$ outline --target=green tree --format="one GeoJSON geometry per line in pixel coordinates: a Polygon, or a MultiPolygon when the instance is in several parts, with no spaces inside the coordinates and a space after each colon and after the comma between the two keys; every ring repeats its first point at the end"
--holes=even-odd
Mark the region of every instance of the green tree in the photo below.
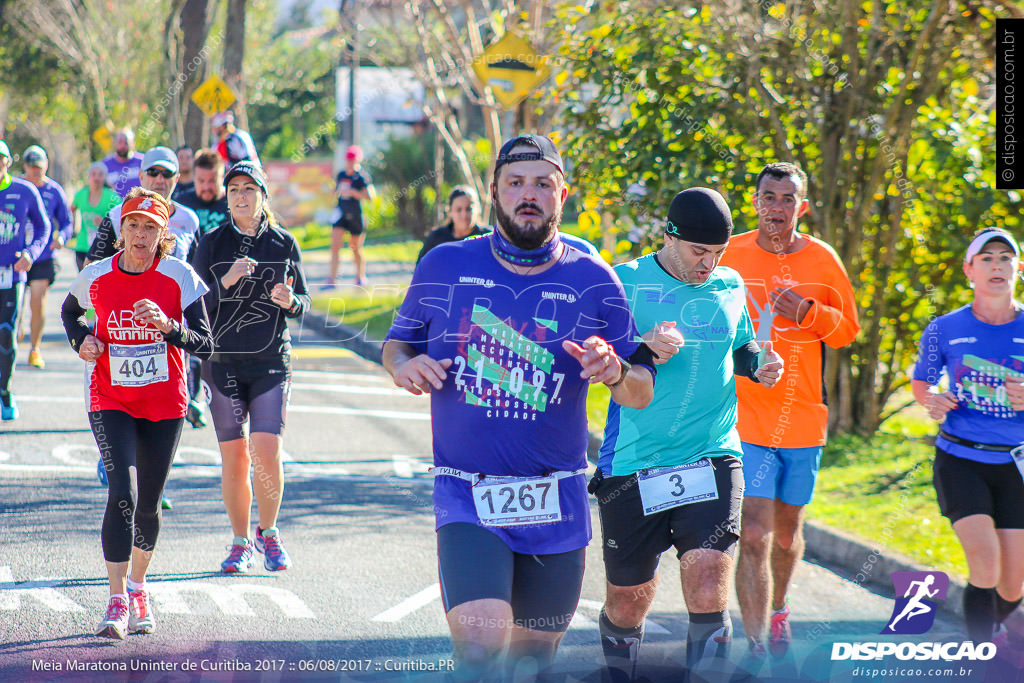
{"type": "Polygon", "coordinates": [[[754,175],[767,161],[794,160],[808,172],[812,210],[803,227],[836,247],[857,289],[862,333],[852,346],[830,354],[827,379],[833,428],[871,433],[880,425],[889,396],[906,383],[917,340],[930,315],[944,312],[965,296],[957,266],[974,227],[991,222],[1017,227],[1020,196],[995,191],[993,171],[983,156],[993,145],[991,37],[996,17],[1020,14],[1012,3],[901,0],[884,3],[843,0],[832,3],[720,0],[687,7],[667,7],[645,2],[604,3],[594,8],[568,4],[557,9],[555,23],[576,25],[561,47],[562,67],[551,96],[565,105],[566,149],[577,150],[574,181],[585,193],[627,208],[636,215],[662,216],[672,196],[685,185],[717,187],[741,215],[737,225],[756,225],[750,200],[754,175]],[[648,187],[646,198],[631,198],[624,190],[638,180],[648,187]]]}

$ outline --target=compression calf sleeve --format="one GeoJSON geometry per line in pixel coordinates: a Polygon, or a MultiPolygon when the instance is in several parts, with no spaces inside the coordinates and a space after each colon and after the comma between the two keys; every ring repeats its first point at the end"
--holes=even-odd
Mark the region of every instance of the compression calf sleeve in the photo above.
{"type": "Polygon", "coordinates": [[[996,606],[996,622],[999,624],[1003,623],[1010,614],[1021,604],[1022,600],[1021,598],[1011,601],[1006,600],[996,592],[995,596],[996,606]]]}
{"type": "Polygon", "coordinates": [[[976,643],[989,642],[992,637],[997,617],[997,605],[996,600],[997,594],[995,588],[980,588],[968,582],[963,594],[963,607],[968,638],[976,643]]]}
{"type": "Polygon", "coordinates": [[[728,659],[732,633],[732,624],[728,609],[720,612],[704,613],[698,613],[688,612],[689,626],[687,636],[687,653],[686,658],[687,668],[691,670],[698,669],[708,664],[711,658],[717,658],[728,659]]]}
{"type": "Polygon", "coordinates": [[[599,627],[602,647],[607,667],[611,670],[624,673],[631,680],[635,680],[640,646],[642,642],[644,633],[644,624],[631,628],[621,628],[613,624],[608,618],[603,608],[599,618],[599,627]]]}

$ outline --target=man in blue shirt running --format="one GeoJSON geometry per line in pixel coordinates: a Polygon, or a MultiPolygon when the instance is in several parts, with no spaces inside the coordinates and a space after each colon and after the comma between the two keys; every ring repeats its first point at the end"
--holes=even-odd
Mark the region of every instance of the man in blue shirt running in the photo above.
{"type": "Polygon", "coordinates": [[[383,362],[396,384],[415,394],[430,392],[435,470],[434,498],[442,598],[455,650],[457,675],[469,681],[488,677],[505,657],[515,679],[550,663],[576,609],[582,585],[585,549],[592,535],[586,489],[586,397],[589,384],[605,383],[618,403],[642,409],[654,391],[651,351],[640,341],[618,279],[604,261],[562,244],[558,228],[567,191],[561,158],[549,138],[526,135],[505,142],[498,156],[491,190],[498,220],[491,235],[440,245],[425,255],[414,273],[412,284],[385,342],[383,362]]]}
{"type": "Polygon", "coordinates": [[[47,176],[48,158],[44,148],[33,144],[25,150],[22,158],[25,170],[24,178],[35,185],[41,196],[51,227],[49,243],[34,262],[27,276],[31,316],[29,365],[41,369],[45,366],[40,349],[45,320],[46,294],[55,281],[59,268],[56,259],[56,253],[73,235],[74,229],[66,195],[62,187],[55,181],[47,176]]]}
{"type": "Polygon", "coordinates": [[[659,375],[651,405],[640,411],[612,397],[597,472],[590,485],[599,502],[608,593],[600,618],[601,641],[608,667],[625,677],[635,678],[645,618],[655,595],[660,554],[674,545],[680,562],[683,595],[688,611],[687,668],[693,671],[721,667],[728,656],[731,630],[728,602],[734,552],[739,537],[743,484],[734,374],[741,374],[770,387],[781,377],[782,359],[767,345],[759,349],[746,307],[744,283],[737,271],[717,265],[728,244],[733,224],[727,203],[715,190],[693,187],[677,194],[669,209],[664,246],[659,251],[616,267],[639,329],[656,357],[659,375]]]}
{"type": "Polygon", "coordinates": [[[39,193],[31,182],[10,176],[11,153],[5,142],[0,141],[0,420],[16,420],[19,415],[17,404],[10,390],[16,355],[15,327],[25,282],[31,266],[49,243],[50,225],[39,193]]]}

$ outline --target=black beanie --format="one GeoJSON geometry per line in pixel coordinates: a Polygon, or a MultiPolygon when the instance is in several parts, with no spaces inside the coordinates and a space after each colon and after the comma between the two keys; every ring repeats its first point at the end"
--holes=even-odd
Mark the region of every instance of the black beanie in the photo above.
{"type": "Polygon", "coordinates": [[[725,200],[719,193],[711,189],[698,187],[684,190],[674,197],[669,208],[666,233],[685,241],[711,245],[727,244],[731,235],[733,226],[730,210],[725,200]]]}

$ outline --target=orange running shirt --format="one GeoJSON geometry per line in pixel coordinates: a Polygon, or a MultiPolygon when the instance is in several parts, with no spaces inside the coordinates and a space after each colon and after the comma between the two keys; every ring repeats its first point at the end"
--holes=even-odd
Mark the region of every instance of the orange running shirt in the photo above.
{"type": "Polygon", "coordinates": [[[721,264],[737,270],[743,278],[747,292],[747,307],[759,344],[771,339],[775,351],[783,358],[785,368],[781,380],[770,390],[745,377],[736,377],[739,406],[738,430],[742,441],[763,446],[783,448],[804,448],[824,445],[826,441],[828,412],[825,402],[824,373],[824,343],[836,349],[850,344],[860,330],[852,285],[838,256],[828,244],[809,235],[799,234],[808,244],[791,254],[777,255],[758,246],[756,230],[732,237],[721,264]],[[769,292],[779,286],[793,289],[798,294],[814,302],[801,324],[772,312],[768,303],[769,292]]]}

